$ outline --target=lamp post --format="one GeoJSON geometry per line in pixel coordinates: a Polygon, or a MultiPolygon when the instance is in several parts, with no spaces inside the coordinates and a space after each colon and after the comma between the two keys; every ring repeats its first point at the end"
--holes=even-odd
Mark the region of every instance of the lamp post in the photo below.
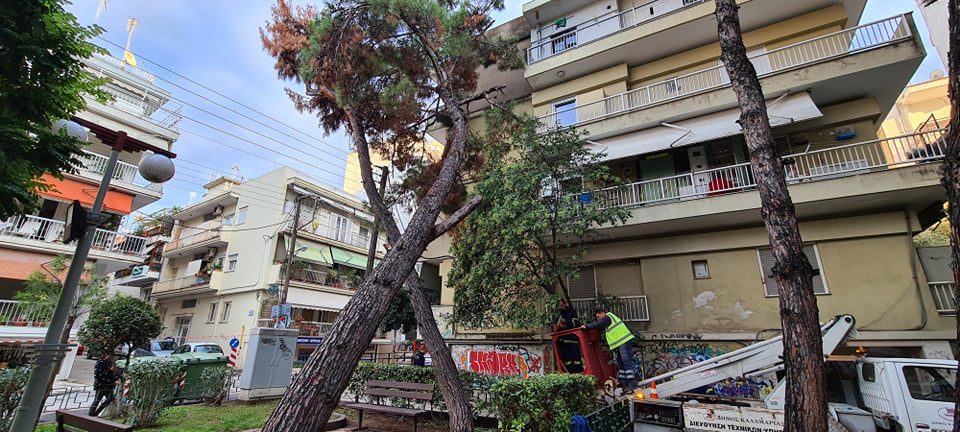
{"type": "MultiPolygon", "coordinates": [[[[108,161],[95,199],[80,236],[54,312],[49,324],[43,343],[35,346],[34,364],[11,426],[11,432],[34,432],[43,405],[48,384],[54,373],[53,367],[71,346],[60,343],[72,303],[77,294],[80,280],[84,271],[87,258],[92,245],[96,229],[103,217],[102,209],[120,154],[128,144],[133,141],[123,130],[110,133],[114,138],[111,154],[108,161]]],[[[140,174],[147,180],[157,183],[162,183],[171,179],[175,172],[173,162],[166,156],[156,153],[143,159],[140,166],[140,174]]],[[[58,130],[64,128],[69,135],[85,141],[88,135],[80,123],[91,124],[83,120],[69,121],[60,120],[53,126],[58,130]]],[[[164,153],[169,153],[138,141],[137,150],[149,150],[154,149],[164,153]]],[[[98,127],[98,131],[107,131],[101,127],[98,127]]]]}

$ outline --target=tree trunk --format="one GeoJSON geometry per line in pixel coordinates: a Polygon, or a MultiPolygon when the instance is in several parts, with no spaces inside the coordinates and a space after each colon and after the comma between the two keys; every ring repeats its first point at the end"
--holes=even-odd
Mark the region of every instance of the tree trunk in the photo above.
{"type": "Polygon", "coordinates": [[[751,163],[761,200],[761,214],[769,236],[775,263],[772,273],[778,286],[784,342],[784,360],[786,376],[786,395],[785,432],[825,432],[827,428],[828,408],[827,404],[819,313],[812,283],[813,271],[805,255],[793,204],[788,192],[783,165],[774,142],[762,90],[753,65],[747,57],[740,28],[736,0],[716,0],[716,12],[722,59],[729,76],[741,110],[740,122],[749,151],[751,163]]]}
{"type": "MultiPolygon", "coordinates": [[[[958,121],[960,117],[960,72],[960,0],[948,0],[949,37],[948,64],[949,75],[948,90],[951,107],[951,117],[948,131],[945,137],[946,143],[942,183],[945,189],[948,203],[948,215],[950,226],[950,238],[954,284],[954,305],[960,304],[960,129],[958,121]]],[[[960,408],[960,374],[955,385],[955,404],[954,413],[960,408]]],[[[960,422],[955,419],[953,428],[953,432],[960,432],[960,422]]],[[[960,316],[957,316],[957,335],[960,339],[960,316]]]]}

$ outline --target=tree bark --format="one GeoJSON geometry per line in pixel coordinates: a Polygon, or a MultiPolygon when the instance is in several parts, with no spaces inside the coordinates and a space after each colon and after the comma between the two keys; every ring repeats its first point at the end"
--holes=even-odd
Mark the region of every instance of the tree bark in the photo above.
{"type": "MultiPolygon", "coordinates": [[[[951,107],[951,115],[949,128],[945,136],[946,143],[943,170],[942,184],[945,189],[948,203],[948,215],[950,226],[950,239],[954,285],[954,305],[960,304],[960,245],[960,128],[958,124],[960,105],[960,0],[948,0],[948,7],[949,45],[947,66],[949,71],[948,90],[951,107]]],[[[955,404],[954,413],[960,408],[960,374],[955,385],[955,404]]],[[[953,427],[953,432],[960,432],[960,422],[955,419],[953,427]]],[[[957,335],[960,339],[960,316],[957,316],[957,335]]]]}
{"type": "Polygon", "coordinates": [[[715,0],[722,60],[729,76],[741,110],[740,122],[749,151],[751,163],[761,201],[761,213],[770,241],[775,262],[773,274],[779,289],[780,314],[784,340],[784,360],[786,376],[786,395],[785,432],[825,432],[827,428],[828,409],[825,388],[824,363],[818,309],[812,282],[813,270],[803,252],[803,245],[793,204],[788,191],[782,162],[774,142],[762,90],[754,67],[747,57],[739,22],[737,0],[715,0]]]}

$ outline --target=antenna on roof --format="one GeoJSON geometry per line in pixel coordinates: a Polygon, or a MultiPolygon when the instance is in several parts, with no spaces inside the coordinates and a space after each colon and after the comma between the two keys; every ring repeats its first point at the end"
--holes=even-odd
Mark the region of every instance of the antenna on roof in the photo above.
{"type": "Polygon", "coordinates": [[[138,23],[137,19],[134,16],[128,19],[127,25],[128,37],[123,57],[123,61],[130,65],[135,67],[137,66],[135,57],[133,55],[130,50],[130,47],[133,33],[138,23]]]}

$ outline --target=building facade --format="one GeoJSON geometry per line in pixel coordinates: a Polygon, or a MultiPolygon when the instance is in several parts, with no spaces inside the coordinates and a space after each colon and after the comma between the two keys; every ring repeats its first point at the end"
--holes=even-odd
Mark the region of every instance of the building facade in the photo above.
{"type": "MultiPolygon", "coordinates": [[[[744,139],[738,124],[739,110],[720,56],[713,0],[595,1],[532,0],[523,5],[523,16],[495,30],[520,37],[528,61],[523,71],[482,71],[481,83],[503,82],[520,110],[539,117],[544,128],[574,127],[588,133],[586,144],[597,152],[626,185],[601,189],[588,186],[565,193],[590,195],[593,205],[622,206],[631,212],[625,225],[601,227],[601,240],[591,246],[579,277],[569,282],[570,294],[582,315],[590,312],[599,294],[619,297],[620,305],[614,309],[641,338],[634,351],[648,377],[775,335],[780,327],[777,286],[770,273],[773,263],[744,139]]],[[[875,354],[953,358],[953,309],[928,282],[911,239],[939,218],[944,196],[937,177],[943,150],[938,129],[878,137],[877,130],[926,54],[910,13],[872,22],[860,22],[865,0],[738,0],[744,41],[760,78],[779,150],[786,163],[787,178],[810,262],[818,272],[814,281],[822,321],[846,312],[857,318],[859,333],[843,350],[865,349],[875,354]]],[[[522,339],[517,330],[477,331],[448,328],[449,340],[462,367],[477,370],[488,367],[474,360],[522,339]]],[[[452,260],[436,260],[444,285],[438,315],[449,311],[457,294],[444,283],[452,260]]],[[[424,256],[445,256],[451,239],[437,239],[424,256]]],[[[471,127],[482,127],[478,113],[471,127]]],[[[443,129],[431,134],[443,141],[443,129]]]]}
{"type": "Polygon", "coordinates": [[[944,77],[941,71],[935,71],[928,81],[907,86],[896,102],[883,122],[878,133],[880,137],[891,137],[945,128],[949,124],[951,108],[948,93],[948,79],[944,77]]]}
{"type": "Polygon", "coordinates": [[[929,33],[931,41],[937,52],[936,53],[945,67],[949,68],[948,56],[949,48],[949,28],[948,19],[949,13],[947,0],[916,0],[929,33]]]}
{"type": "MultiPolygon", "coordinates": [[[[245,182],[222,177],[205,184],[207,191],[202,200],[171,214],[175,224],[171,241],[164,246],[162,268],[150,294],[164,321],[164,337],[173,337],[179,342],[210,342],[218,344],[226,351],[230,339],[244,340],[254,326],[274,326],[271,310],[277,304],[285,270],[296,205],[300,201],[298,233],[287,298],[292,307],[292,327],[300,330],[296,355],[304,360],[316,347],[356,289],[365,272],[371,237],[373,217],[365,211],[363,203],[342,192],[321,186],[292,169],[284,167],[245,182]]],[[[377,244],[377,257],[383,258],[384,240],[382,235],[377,244]]]]}
{"type": "MultiPolygon", "coordinates": [[[[108,79],[101,88],[112,98],[104,103],[87,96],[87,108],[72,119],[89,130],[88,145],[84,148],[75,172],[63,173],[63,180],[46,174],[41,179],[52,187],[40,194],[42,201],[37,211],[0,222],[0,344],[4,344],[2,361],[16,364],[22,351],[14,348],[20,343],[41,340],[45,334],[47,317],[35,314],[12,299],[31,273],[39,271],[58,254],[71,255],[76,244],[64,244],[63,237],[68,207],[75,201],[88,208],[92,205],[111,151],[112,137],[118,132],[126,132],[129,141],[144,143],[169,152],[179,136],[180,107],[171,100],[171,94],[154,83],[154,75],[109,56],[96,55],[84,61],[87,70],[97,77],[108,79]]],[[[101,276],[142,261],[147,253],[147,238],[120,229],[122,219],[131,213],[162,198],[162,186],[148,182],[138,174],[138,165],[143,153],[128,151],[121,153],[104,205],[104,210],[110,217],[96,231],[88,261],[101,276]]],[[[73,355],[71,351],[61,374],[69,372],[73,355]]]]}

